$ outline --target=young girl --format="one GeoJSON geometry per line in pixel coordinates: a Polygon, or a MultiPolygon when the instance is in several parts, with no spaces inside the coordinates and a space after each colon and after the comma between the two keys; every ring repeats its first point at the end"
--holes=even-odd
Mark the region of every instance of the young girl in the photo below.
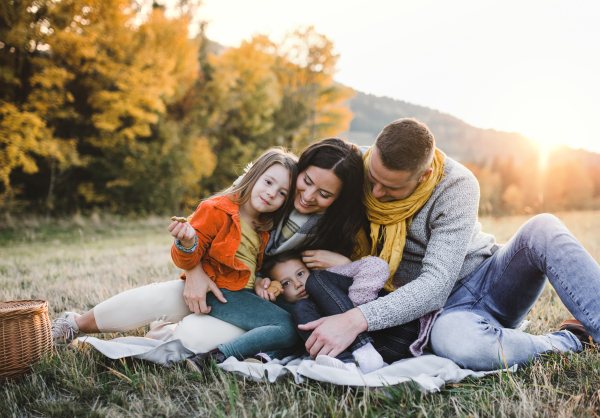
{"type": "MultiPolygon", "coordinates": [[[[188,270],[199,263],[223,296],[219,301],[214,293],[206,294],[206,302],[210,307],[210,315],[249,331],[233,341],[221,345],[207,356],[220,360],[230,356],[242,357],[277,348],[291,347],[299,341],[289,313],[254,294],[254,273],[260,266],[264,249],[268,239],[268,230],[288,212],[293,200],[288,197],[293,194],[297,172],[296,157],[279,149],[273,149],[264,153],[249,169],[244,178],[235,185],[200,204],[188,223],[173,222],[168,228],[176,239],[171,251],[173,260],[178,267],[188,270]]],[[[190,305],[184,296],[185,281],[178,280],[146,286],[121,293],[101,303],[83,315],[68,312],[53,322],[53,338],[57,342],[72,340],[83,333],[125,331],[159,320],[177,323],[192,312],[190,305]]]]}

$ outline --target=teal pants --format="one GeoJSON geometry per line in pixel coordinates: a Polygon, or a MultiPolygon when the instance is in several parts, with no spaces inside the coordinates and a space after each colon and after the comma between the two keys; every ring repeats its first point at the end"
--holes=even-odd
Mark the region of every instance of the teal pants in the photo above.
{"type": "Polygon", "coordinates": [[[251,357],[260,352],[265,352],[271,355],[275,353],[288,352],[298,347],[301,340],[291,319],[289,309],[294,306],[283,301],[277,304],[265,300],[256,295],[253,290],[245,289],[238,291],[232,291],[225,289],[220,289],[228,303],[222,303],[211,293],[207,293],[207,303],[211,308],[209,315],[237,326],[247,331],[245,334],[234,340],[218,346],[219,350],[228,357],[233,356],[238,358],[251,357]]]}

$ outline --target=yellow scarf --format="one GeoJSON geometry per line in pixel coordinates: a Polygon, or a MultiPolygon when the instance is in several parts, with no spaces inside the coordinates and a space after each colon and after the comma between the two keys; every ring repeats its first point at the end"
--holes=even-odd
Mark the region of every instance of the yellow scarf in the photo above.
{"type": "Polygon", "coordinates": [[[357,239],[357,247],[353,258],[360,258],[377,255],[377,243],[381,227],[385,226],[384,242],[380,257],[388,263],[390,268],[390,277],[383,288],[391,292],[396,289],[392,284],[393,277],[401,261],[408,231],[413,216],[428,200],[436,187],[444,177],[444,170],[445,154],[437,148],[431,167],[433,171],[424,182],[419,184],[415,191],[407,199],[382,203],[375,198],[372,193],[372,187],[368,176],[373,146],[365,154],[363,158],[365,175],[363,200],[366,206],[368,218],[370,222],[370,235],[372,244],[370,248],[365,231],[361,230],[357,239]]]}

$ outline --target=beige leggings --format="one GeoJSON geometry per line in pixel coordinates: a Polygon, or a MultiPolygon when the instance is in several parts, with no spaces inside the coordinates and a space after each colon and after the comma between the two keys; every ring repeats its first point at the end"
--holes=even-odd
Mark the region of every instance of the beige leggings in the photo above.
{"type": "Polygon", "coordinates": [[[177,324],[173,333],[173,339],[181,339],[184,345],[192,350],[207,351],[241,336],[245,331],[236,326],[208,315],[197,315],[190,311],[183,298],[184,280],[178,280],[156,283],[122,292],[97,305],[94,309],[94,315],[98,329],[102,332],[128,331],[149,324],[154,321],[161,321],[177,324]]]}

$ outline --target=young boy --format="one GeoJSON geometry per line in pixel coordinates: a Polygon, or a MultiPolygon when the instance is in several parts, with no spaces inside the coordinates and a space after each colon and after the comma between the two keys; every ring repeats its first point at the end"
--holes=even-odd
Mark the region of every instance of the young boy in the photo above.
{"type": "MultiPolygon", "coordinates": [[[[333,267],[329,269],[310,272],[303,262],[299,252],[285,252],[265,259],[261,271],[263,278],[257,278],[254,289],[258,295],[268,300],[274,300],[273,294],[267,293],[266,289],[271,281],[279,281],[282,286],[281,298],[286,302],[296,304],[292,311],[292,320],[297,325],[308,323],[323,317],[342,313],[359,305],[374,300],[389,277],[389,268],[386,262],[376,257],[369,257],[346,265],[333,267]]],[[[356,369],[355,360],[357,361],[362,373],[368,373],[382,367],[385,361],[374,347],[372,338],[365,332],[360,334],[349,348],[335,358],[324,356],[317,356],[316,363],[323,365],[351,370],[356,369]]],[[[297,330],[305,342],[313,331],[297,330]]],[[[419,334],[415,334],[415,340],[419,334]]]]}

